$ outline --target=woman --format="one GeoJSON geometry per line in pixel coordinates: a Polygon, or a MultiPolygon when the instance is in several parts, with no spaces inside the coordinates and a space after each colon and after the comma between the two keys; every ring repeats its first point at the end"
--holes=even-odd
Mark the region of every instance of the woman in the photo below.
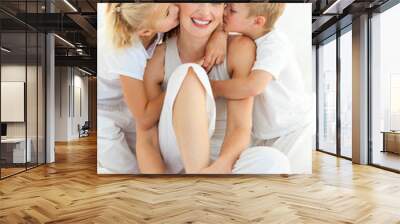
{"type": "Polygon", "coordinates": [[[250,141],[253,98],[226,102],[227,120],[225,116],[225,103],[222,99],[215,102],[208,78],[219,80],[233,78],[242,78],[249,74],[255,55],[255,45],[250,39],[240,36],[229,38],[227,55],[225,63],[214,67],[208,74],[198,65],[194,63],[202,60],[204,56],[205,46],[213,31],[222,23],[224,4],[220,3],[186,3],[180,5],[180,24],[177,36],[169,39],[162,45],[157,48],[146,69],[144,79],[147,93],[150,98],[158,97],[164,88],[166,93],[159,123],[159,140],[161,153],[169,173],[267,173],[289,173],[287,157],[274,148],[260,147],[246,149],[250,141]],[[218,143],[218,136],[214,135],[214,129],[217,119],[216,134],[226,129],[222,147],[218,143]],[[210,141],[214,148],[210,150],[210,141]],[[210,164],[211,156],[215,160],[210,164]]]}

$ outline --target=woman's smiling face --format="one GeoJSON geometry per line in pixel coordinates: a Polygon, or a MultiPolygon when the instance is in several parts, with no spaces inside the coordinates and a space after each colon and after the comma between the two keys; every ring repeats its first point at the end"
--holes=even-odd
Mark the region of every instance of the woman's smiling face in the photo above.
{"type": "Polygon", "coordinates": [[[214,30],[221,24],[223,16],[224,7],[224,3],[180,3],[180,21],[181,27],[192,35],[198,37],[205,37],[211,35],[214,30]]]}

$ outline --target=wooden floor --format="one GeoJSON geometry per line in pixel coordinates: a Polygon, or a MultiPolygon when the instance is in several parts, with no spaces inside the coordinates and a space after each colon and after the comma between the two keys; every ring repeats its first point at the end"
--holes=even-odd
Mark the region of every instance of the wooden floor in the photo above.
{"type": "Polygon", "coordinates": [[[22,168],[1,168],[1,176],[2,178],[5,177],[21,172],[26,170],[26,168],[24,167],[22,168]]]}
{"type": "Polygon", "coordinates": [[[5,178],[9,176],[14,175],[21,172],[28,170],[26,169],[31,169],[36,167],[37,166],[36,162],[35,164],[31,163],[30,165],[28,162],[27,167],[25,167],[25,164],[18,164],[18,167],[8,167],[6,168],[2,167],[1,170],[1,178],[5,178]]]}
{"type": "Polygon", "coordinates": [[[378,150],[375,150],[373,156],[373,162],[376,164],[394,169],[399,170],[400,170],[400,154],[397,154],[389,152],[382,152],[378,150]]]}
{"type": "Polygon", "coordinates": [[[49,165],[42,166],[0,181],[0,223],[185,223],[386,223],[400,223],[400,175],[368,166],[352,165],[350,161],[340,159],[321,153],[314,152],[313,175],[295,175],[287,177],[275,176],[205,176],[180,177],[174,176],[143,177],[127,176],[97,176],[96,171],[96,139],[92,137],[81,141],[57,145],[56,155],[57,163],[49,165]]]}

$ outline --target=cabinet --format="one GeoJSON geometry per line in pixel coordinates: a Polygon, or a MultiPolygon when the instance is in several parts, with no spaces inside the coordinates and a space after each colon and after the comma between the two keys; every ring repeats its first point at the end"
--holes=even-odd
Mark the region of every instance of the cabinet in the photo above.
{"type": "Polygon", "coordinates": [[[398,154],[400,154],[400,133],[399,131],[395,132],[393,131],[389,131],[391,132],[382,132],[383,134],[383,152],[390,152],[398,154]]]}

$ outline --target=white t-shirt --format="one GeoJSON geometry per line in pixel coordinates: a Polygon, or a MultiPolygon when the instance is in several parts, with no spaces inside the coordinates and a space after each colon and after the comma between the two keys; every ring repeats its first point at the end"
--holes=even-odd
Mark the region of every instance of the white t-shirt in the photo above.
{"type": "Polygon", "coordinates": [[[98,54],[97,58],[98,62],[98,75],[97,80],[98,90],[97,97],[100,104],[112,105],[121,103],[123,100],[123,95],[119,77],[121,74],[139,80],[143,80],[144,72],[147,61],[147,59],[151,58],[157,45],[163,37],[163,34],[159,33],[153,43],[146,49],[144,47],[141,42],[137,42],[128,48],[122,49],[117,49],[112,46],[112,42],[108,40],[104,29],[99,31],[98,40],[99,41],[98,48],[98,54]]]}
{"type": "Polygon", "coordinates": [[[253,66],[252,70],[261,70],[269,72],[273,77],[263,92],[254,98],[253,123],[253,136],[259,139],[270,139],[282,136],[302,127],[312,120],[312,113],[311,96],[305,92],[304,79],[301,70],[298,65],[290,43],[284,34],[275,30],[273,30],[263,36],[255,40],[257,48],[256,55],[256,60],[253,66]]]}

